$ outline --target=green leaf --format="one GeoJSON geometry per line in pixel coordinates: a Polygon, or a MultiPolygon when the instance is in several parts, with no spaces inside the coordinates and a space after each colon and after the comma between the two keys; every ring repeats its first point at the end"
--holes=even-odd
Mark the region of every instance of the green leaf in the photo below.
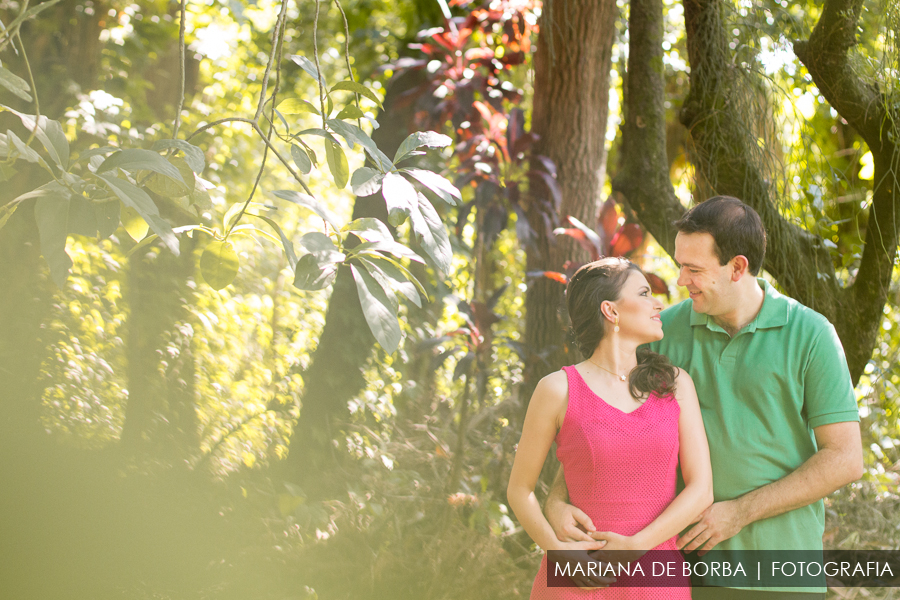
{"type": "Polygon", "coordinates": [[[195,183],[194,190],[188,195],[187,199],[190,206],[194,208],[196,213],[201,216],[204,211],[208,211],[212,209],[212,201],[208,189],[203,181],[199,177],[195,177],[195,183]]]}
{"type": "Polygon", "coordinates": [[[417,307],[421,308],[421,298],[415,284],[408,280],[406,276],[402,271],[385,259],[377,255],[359,256],[359,260],[372,276],[376,278],[383,288],[387,286],[397,291],[414,303],[417,307]]]}
{"type": "Polygon", "coordinates": [[[251,213],[245,213],[249,216],[261,219],[271,226],[278,234],[280,238],[291,268],[293,270],[294,270],[298,262],[294,249],[293,243],[287,238],[282,229],[276,222],[268,217],[251,213]]]}
{"type": "Polygon", "coordinates": [[[398,257],[407,258],[413,261],[421,263],[424,262],[422,258],[408,247],[400,243],[393,240],[377,240],[379,241],[365,242],[353,248],[351,252],[355,253],[383,251],[398,257]]]}
{"type": "Polygon", "coordinates": [[[9,164],[4,162],[0,162],[0,182],[5,182],[11,180],[14,175],[18,172],[13,166],[9,164]]]}
{"type": "Polygon", "coordinates": [[[392,354],[397,350],[401,337],[401,333],[396,311],[393,308],[393,304],[389,299],[388,293],[392,294],[392,292],[384,290],[365,269],[361,270],[351,265],[352,274],[356,283],[359,300],[368,325],[374,337],[388,354],[392,354]]]}
{"type": "Polygon", "coordinates": [[[309,232],[300,237],[299,243],[310,253],[314,255],[316,259],[320,264],[327,263],[335,263],[345,261],[346,255],[340,252],[334,244],[330,237],[320,232],[309,232]]]}
{"type": "Polygon", "coordinates": [[[360,83],[349,80],[336,83],[328,93],[330,94],[336,91],[350,91],[361,95],[373,101],[378,107],[383,109],[382,103],[379,97],[370,89],[360,83]]]}
{"type": "Polygon", "coordinates": [[[318,167],[318,161],[317,156],[313,149],[301,139],[297,137],[293,138],[300,143],[305,150],[312,162],[313,166],[318,167]]]}
{"type": "Polygon", "coordinates": [[[200,260],[200,271],[203,278],[209,286],[216,290],[220,290],[229,285],[234,281],[239,269],[239,258],[231,243],[227,241],[222,242],[214,241],[209,243],[202,253],[200,260]]]}
{"type": "Polygon", "coordinates": [[[180,157],[171,157],[168,160],[179,172],[183,181],[176,180],[158,173],[152,173],[145,181],[146,187],[160,196],[175,199],[184,197],[192,193],[195,188],[195,181],[194,172],[185,159],[180,157]]]}
{"type": "Polygon", "coordinates": [[[449,241],[449,237],[439,216],[431,204],[423,195],[419,194],[417,206],[414,206],[411,212],[411,218],[413,229],[422,247],[432,259],[437,267],[445,273],[449,273],[452,257],[452,251],[449,241]]]}
{"type": "Polygon", "coordinates": [[[127,171],[148,170],[167,176],[181,183],[186,183],[176,167],[155,151],[140,149],[127,149],[116,153],[107,158],[98,169],[98,173],[103,173],[116,168],[120,168],[127,171]]]}
{"type": "Polygon", "coordinates": [[[408,174],[413,177],[449,205],[454,206],[462,203],[460,191],[448,180],[440,175],[427,170],[417,169],[401,169],[401,171],[408,174]]]}
{"type": "Polygon", "coordinates": [[[365,117],[364,113],[355,105],[347,105],[337,114],[335,118],[339,120],[342,119],[359,119],[365,117]]]}
{"type": "Polygon", "coordinates": [[[29,93],[30,87],[27,82],[4,67],[0,66],[0,86],[2,86],[24,101],[31,102],[33,99],[29,93]]]}
{"type": "Polygon", "coordinates": [[[154,151],[160,151],[174,148],[184,153],[184,159],[189,166],[192,172],[199,175],[205,168],[205,159],[203,151],[199,148],[183,140],[173,139],[164,139],[155,141],[151,149],[154,151]]]}
{"type": "Polygon", "coordinates": [[[286,200],[304,207],[311,210],[324,220],[336,230],[340,230],[337,217],[330,212],[329,210],[322,206],[311,196],[291,190],[279,190],[272,193],[277,197],[286,200]]]}
{"type": "Polygon", "coordinates": [[[0,230],[6,224],[19,205],[17,202],[10,202],[0,207],[0,230]]]}
{"type": "Polygon", "coordinates": [[[305,150],[294,144],[291,145],[291,154],[294,161],[300,172],[305,175],[311,173],[312,165],[309,156],[305,150]]]}
{"type": "Polygon", "coordinates": [[[302,55],[293,55],[289,58],[315,79],[321,82],[322,86],[326,86],[325,80],[319,73],[314,63],[302,55]]]}
{"type": "Polygon", "coordinates": [[[179,242],[168,222],[160,217],[158,209],[146,192],[127,181],[111,175],[98,175],[122,202],[136,210],[169,249],[177,256],[179,252],[179,242]]]}
{"type": "Polygon", "coordinates": [[[340,189],[346,188],[349,178],[349,167],[347,159],[340,145],[326,141],[325,146],[326,160],[336,185],[340,189]]]}
{"type": "Polygon", "coordinates": [[[306,254],[299,259],[296,265],[293,285],[301,290],[314,291],[323,289],[329,286],[334,280],[336,276],[338,266],[334,263],[330,263],[320,264],[313,254],[306,254]]]}
{"type": "Polygon", "coordinates": [[[149,226],[136,210],[130,206],[123,203],[121,210],[121,221],[124,228],[128,234],[135,242],[139,242],[145,238],[149,230],[149,226]]]}
{"type": "Polygon", "coordinates": [[[116,147],[110,146],[102,146],[104,147],[93,148],[85,151],[78,156],[77,162],[81,162],[89,159],[95,156],[103,155],[108,154],[115,151],[119,151],[120,149],[116,147]]]}
{"type": "Polygon", "coordinates": [[[339,145],[339,141],[331,133],[324,129],[320,128],[309,128],[298,133],[293,136],[295,139],[299,139],[302,135],[314,135],[325,138],[325,139],[339,145]]]}
{"type": "Polygon", "coordinates": [[[15,133],[10,130],[7,130],[7,139],[13,146],[18,153],[18,157],[31,163],[39,164],[48,168],[45,162],[36,151],[25,144],[15,133]]]}
{"type": "Polygon", "coordinates": [[[38,227],[42,254],[49,265],[51,277],[55,284],[60,288],[64,288],[68,273],[73,264],[71,259],[66,252],[66,244],[68,229],[69,207],[69,200],[67,192],[57,183],[54,187],[46,188],[44,194],[35,202],[35,219],[38,227]]]}
{"type": "Polygon", "coordinates": [[[394,241],[392,235],[386,225],[378,219],[369,217],[356,219],[342,228],[341,232],[351,232],[368,241],[394,241]]]}
{"type": "Polygon", "coordinates": [[[277,244],[281,243],[279,239],[272,234],[264,230],[255,227],[249,224],[241,224],[232,229],[231,235],[248,235],[255,238],[255,233],[262,236],[277,244]]]}
{"type": "Polygon", "coordinates": [[[350,181],[353,193],[358,196],[369,196],[375,194],[380,190],[384,174],[375,169],[367,167],[361,167],[354,172],[350,181]]]}
{"type": "Polygon", "coordinates": [[[393,169],[393,164],[390,160],[377,146],[370,136],[355,125],[341,120],[333,119],[326,121],[327,125],[344,138],[351,144],[356,143],[360,144],[376,164],[383,173],[393,169]]]}
{"type": "Polygon", "coordinates": [[[275,109],[274,112],[275,114],[285,127],[286,134],[290,134],[290,126],[284,116],[279,110],[275,109]]]}
{"type": "Polygon", "coordinates": [[[406,217],[410,215],[412,210],[417,205],[417,193],[412,184],[403,177],[397,173],[387,173],[383,179],[382,194],[385,200],[389,215],[389,221],[393,225],[398,225],[404,221],[406,217]]]}
{"type": "Polygon", "coordinates": [[[305,100],[294,98],[288,98],[279,103],[277,110],[283,114],[288,115],[293,115],[309,113],[320,115],[320,111],[311,103],[305,100]]]}
{"type": "Polygon", "coordinates": [[[116,230],[120,223],[122,206],[120,201],[116,200],[99,203],[92,203],[97,225],[97,234],[98,238],[103,239],[109,238],[116,230]]]}
{"type": "Polygon", "coordinates": [[[411,134],[403,141],[395,154],[394,163],[398,163],[406,158],[414,151],[420,147],[442,148],[450,145],[453,141],[448,136],[431,131],[425,132],[416,132],[411,134]]]}
{"type": "Polygon", "coordinates": [[[93,202],[82,196],[72,195],[70,199],[68,221],[68,233],[105,239],[114,233],[119,224],[121,203],[117,200],[102,202],[93,202]]]}
{"type": "Polygon", "coordinates": [[[0,105],[5,109],[19,117],[24,127],[30,132],[34,131],[35,135],[42,144],[51,158],[63,171],[67,170],[69,163],[69,145],[60,123],[43,116],[36,120],[34,115],[21,113],[9,107],[0,105]]]}

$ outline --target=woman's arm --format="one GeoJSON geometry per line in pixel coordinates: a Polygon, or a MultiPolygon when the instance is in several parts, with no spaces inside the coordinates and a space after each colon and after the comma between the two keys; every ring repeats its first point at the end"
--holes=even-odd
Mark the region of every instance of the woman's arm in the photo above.
{"type": "Polygon", "coordinates": [[[603,548],[603,543],[595,541],[587,542],[560,542],[543,514],[534,490],[548,452],[565,415],[568,389],[566,373],[560,371],[547,376],[539,382],[529,404],[508,485],[507,495],[509,504],[522,526],[536,544],[544,550],[574,549],[593,550],[603,548]]]}
{"type": "Polygon", "coordinates": [[[628,537],[608,532],[591,533],[594,538],[609,540],[605,550],[649,550],[675,536],[691,523],[713,502],[712,474],[707,440],[694,384],[686,372],[680,369],[676,381],[676,397],[681,409],[679,420],[679,460],[685,487],[659,516],[645,528],[633,536],[628,537]]]}

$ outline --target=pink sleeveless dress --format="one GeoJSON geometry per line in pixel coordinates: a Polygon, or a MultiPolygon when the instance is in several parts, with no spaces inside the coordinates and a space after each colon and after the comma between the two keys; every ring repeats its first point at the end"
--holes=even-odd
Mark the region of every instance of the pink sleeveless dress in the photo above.
{"type": "MultiPolygon", "coordinates": [[[[679,447],[678,428],[680,406],[673,396],[659,397],[653,394],[633,412],[625,413],[605,402],[590,389],[574,366],[563,367],[568,379],[568,405],[563,423],[556,437],[557,457],[563,465],[570,501],[590,517],[598,531],[611,531],[624,535],[634,535],[653,521],[675,498],[679,447]]],[[[682,600],[691,598],[691,587],[612,587],[588,591],[573,587],[547,587],[547,558],[545,554],[531,592],[530,600],[582,600],[586,599],[621,600],[682,600]]],[[[653,549],[675,551],[677,536],[653,549]]],[[[649,577],[650,567],[642,567],[649,577]]]]}

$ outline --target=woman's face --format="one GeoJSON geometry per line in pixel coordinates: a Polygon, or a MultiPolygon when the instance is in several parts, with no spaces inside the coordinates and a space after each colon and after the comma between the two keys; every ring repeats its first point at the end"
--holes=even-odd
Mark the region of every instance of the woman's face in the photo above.
{"type": "Polygon", "coordinates": [[[619,298],[613,303],[619,317],[619,334],[622,338],[631,339],[640,344],[662,339],[663,335],[662,325],[659,313],[663,308],[663,303],[652,295],[650,286],[643,274],[633,269],[629,274],[621,289],[619,298]]]}

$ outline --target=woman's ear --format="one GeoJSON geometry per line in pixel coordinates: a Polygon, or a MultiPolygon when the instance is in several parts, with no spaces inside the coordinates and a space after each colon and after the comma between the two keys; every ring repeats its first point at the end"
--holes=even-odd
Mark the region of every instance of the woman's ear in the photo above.
{"type": "Polygon", "coordinates": [[[609,301],[602,301],[600,308],[601,312],[606,320],[610,322],[616,322],[618,315],[617,310],[613,302],[609,301]]]}

